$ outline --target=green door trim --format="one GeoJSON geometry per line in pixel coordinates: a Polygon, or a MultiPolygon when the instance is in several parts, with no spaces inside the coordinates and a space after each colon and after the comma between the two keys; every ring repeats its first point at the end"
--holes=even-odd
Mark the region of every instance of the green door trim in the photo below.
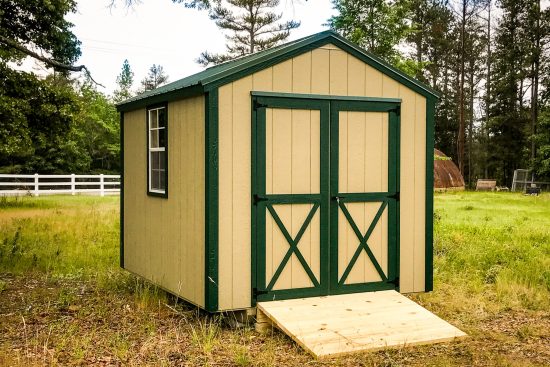
{"type": "Polygon", "coordinates": [[[331,101],[331,114],[330,121],[331,127],[330,160],[330,187],[331,197],[330,214],[331,218],[330,235],[330,294],[336,294],[393,289],[399,289],[399,167],[400,101],[377,103],[367,103],[360,101],[331,101]],[[376,112],[388,112],[388,192],[351,193],[339,193],[338,185],[339,177],[339,115],[340,111],[376,112]],[[351,226],[359,241],[359,245],[339,280],[338,273],[338,217],[340,209],[351,226]],[[388,274],[385,275],[367,244],[368,239],[384,211],[388,209],[388,274]],[[346,202],[381,202],[380,207],[376,214],[365,235],[360,232],[345,205],[346,202]],[[344,284],[356,261],[364,250],[380,276],[381,281],[355,284],[344,284]]]}
{"type": "Polygon", "coordinates": [[[252,306],[258,301],[289,299],[293,298],[324,295],[328,294],[329,275],[328,270],[328,234],[324,231],[320,231],[320,264],[319,279],[316,278],[298,249],[298,242],[307,228],[316,212],[320,210],[320,228],[328,228],[329,214],[329,198],[328,187],[329,165],[329,116],[330,102],[325,100],[275,96],[252,96],[252,199],[252,249],[251,253],[252,265],[252,306]],[[266,194],[265,172],[266,152],[266,130],[266,108],[320,110],[320,194],[266,194]],[[266,285],[266,261],[265,246],[260,245],[265,239],[265,218],[269,212],[290,246],[269,283],[266,285]],[[273,290],[274,285],[293,253],[295,254],[312,282],[314,287],[273,290]],[[273,206],[280,204],[312,204],[312,208],[296,237],[292,238],[283,224],[273,206]]]}
{"type": "MultiPolygon", "coordinates": [[[[252,267],[252,307],[259,301],[276,300],[324,295],[394,289],[398,289],[399,273],[399,153],[400,110],[401,100],[397,99],[340,97],[334,100],[329,98],[317,98],[313,95],[261,92],[251,92],[252,152],[252,193],[251,197],[252,267]],[[267,108],[319,110],[321,127],[320,142],[320,194],[266,194],[265,189],[265,128],[267,108]],[[352,193],[338,193],[338,111],[387,112],[389,125],[388,143],[389,149],[388,192],[352,193]],[[267,211],[271,214],[290,246],[284,259],[292,255],[300,236],[292,240],[272,205],[289,203],[313,204],[312,211],[300,229],[306,229],[310,218],[320,209],[321,228],[331,228],[320,233],[320,279],[314,282],[314,277],[305,261],[300,260],[314,287],[273,290],[275,275],[279,275],[288,260],[279,265],[270,284],[266,284],[265,273],[266,256],[264,247],[260,246],[261,241],[265,241],[265,221],[267,211]],[[338,238],[338,210],[348,202],[380,202],[381,206],[377,218],[364,235],[356,231],[359,244],[358,251],[369,251],[367,243],[369,237],[383,211],[388,209],[388,255],[389,259],[387,276],[381,277],[383,281],[358,284],[338,284],[338,250],[336,245],[338,238]]],[[[374,258],[371,251],[369,258],[374,258]]]]}

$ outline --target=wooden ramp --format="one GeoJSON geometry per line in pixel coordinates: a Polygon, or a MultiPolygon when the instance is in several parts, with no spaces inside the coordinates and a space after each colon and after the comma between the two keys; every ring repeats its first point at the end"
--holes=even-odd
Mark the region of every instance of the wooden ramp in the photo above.
{"type": "Polygon", "coordinates": [[[466,334],[406,297],[395,291],[370,292],[267,302],[257,303],[259,322],[270,322],[287,334],[301,346],[316,357],[336,355],[358,351],[443,342],[466,336],[466,334]]]}

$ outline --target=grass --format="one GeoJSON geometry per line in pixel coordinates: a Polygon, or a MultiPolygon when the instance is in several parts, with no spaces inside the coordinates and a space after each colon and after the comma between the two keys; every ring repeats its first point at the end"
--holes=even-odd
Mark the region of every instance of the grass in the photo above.
{"type": "Polygon", "coordinates": [[[0,199],[0,366],[67,365],[115,365],[302,366],[452,366],[456,365],[531,366],[550,366],[550,194],[534,197],[505,193],[463,193],[437,194],[435,200],[435,292],[411,296],[416,301],[468,332],[471,337],[463,341],[438,345],[368,352],[329,360],[314,360],[282,333],[258,334],[251,327],[235,328],[230,316],[210,316],[168,295],[156,287],[118,268],[118,197],[32,197],[0,199]]]}

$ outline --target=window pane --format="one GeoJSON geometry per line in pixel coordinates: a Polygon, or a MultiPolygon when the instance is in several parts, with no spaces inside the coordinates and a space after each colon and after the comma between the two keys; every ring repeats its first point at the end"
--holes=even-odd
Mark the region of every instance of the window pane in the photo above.
{"type": "Polygon", "coordinates": [[[159,170],[159,183],[160,181],[159,189],[164,190],[165,190],[165,171],[163,170],[159,170]]]}
{"type": "Polygon", "coordinates": [[[158,152],[159,154],[159,164],[158,168],[161,169],[166,169],[165,152],[158,152]]]}
{"type": "Polygon", "coordinates": [[[150,111],[149,112],[149,128],[154,128],[158,127],[158,121],[157,110],[152,110],[150,111]]]}
{"type": "Polygon", "coordinates": [[[157,130],[158,131],[159,143],[159,147],[165,147],[166,135],[166,129],[164,128],[157,130]]]}
{"type": "Polygon", "coordinates": [[[150,146],[151,148],[155,148],[159,147],[159,130],[151,130],[150,133],[150,146]]]}
{"type": "Polygon", "coordinates": [[[165,108],[164,108],[157,110],[158,112],[158,126],[161,127],[165,127],[166,125],[166,113],[165,108]]]}
{"type": "Polygon", "coordinates": [[[160,171],[156,170],[153,170],[152,173],[152,189],[157,190],[161,189],[160,188],[160,178],[158,172],[160,171]]]}

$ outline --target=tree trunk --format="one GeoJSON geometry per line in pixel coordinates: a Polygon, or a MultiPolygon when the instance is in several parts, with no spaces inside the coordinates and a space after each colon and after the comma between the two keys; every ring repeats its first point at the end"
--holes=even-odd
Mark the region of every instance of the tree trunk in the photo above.
{"type": "Polygon", "coordinates": [[[491,0],[489,0],[488,7],[487,35],[487,61],[486,68],[487,66],[486,87],[486,100],[485,123],[482,129],[482,135],[484,140],[483,149],[485,150],[484,155],[485,159],[483,160],[484,172],[484,178],[488,178],[488,155],[489,127],[490,114],[491,94],[491,66],[492,61],[491,36],[491,10],[492,4],[491,0]]]}
{"type": "Polygon", "coordinates": [[[462,11],[460,45],[460,72],[459,95],[459,101],[458,105],[459,111],[459,123],[458,136],[457,149],[459,168],[460,172],[464,175],[465,141],[465,95],[464,91],[465,79],[465,44],[466,22],[467,0],[462,0],[462,11]]]}
{"type": "MultiPolygon", "coordinates": [[[[540,72],[540,54],[541,50],[540,41],[541,36],[540,33],[540,0],[538,0],[536,9],[537,13],[535,32],[535,53],[532,66],[532,75],[531,98],[531,164],[534,164],[536,156],[536,143],[535,139],[537,131],[537,123],[539,110],[538,99],[539,74],[540,72]]],[[[532,172],[532,182],[535,178],[534,166],[532,172]]]]}

